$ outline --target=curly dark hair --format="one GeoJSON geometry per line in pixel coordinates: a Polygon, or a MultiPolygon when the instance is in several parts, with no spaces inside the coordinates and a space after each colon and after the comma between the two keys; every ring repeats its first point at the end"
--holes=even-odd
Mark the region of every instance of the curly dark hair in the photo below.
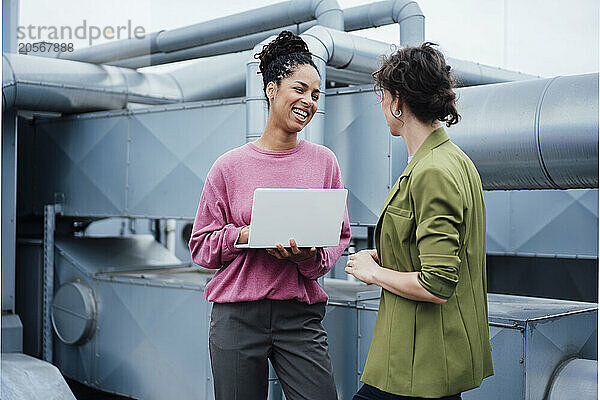
{"type": "Polygon", "coordinates": [[[260,60],[259,70],[263,77],[263,90],[266,96],[266,88],[269,82],[275,82],[279,87],[281,80],[291,75],[299,65],[311,65],[319,72],[311,57],[312,55],[303,39],[289,31],[284,30],[272,41],[268,44],[264,46],[261,52],[254,55],[255,58],[260,60]]]}
{"type": "Polygon", "coordinates": [[[456,95],[453,90],[456,85],[457,81],[442,53],[432,46],[438,46],[434,43],[426,42],[419,46],[402,48],[388,57],[382,56],[382,65],[373,75],[375,82],[375,90],[382,95],[383,89],[387,90],[404,104],[408,106],[412,113],[423,123],[428,123],[438,120],[445,123],[449,127],[460,120],[460,115],[455,107],[456,95]]]}

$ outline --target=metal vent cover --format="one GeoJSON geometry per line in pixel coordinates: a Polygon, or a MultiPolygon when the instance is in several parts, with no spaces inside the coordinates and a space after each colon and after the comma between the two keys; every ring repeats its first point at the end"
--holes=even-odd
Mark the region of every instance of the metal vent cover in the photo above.
{"type": "Polygon", "coordinates": [[[64,343],[70,345],[79,345],[84,343],[93,336],[97,319],[97,305],[91,288],[84,284],[79,282],[68,282],[60,287],[56,293],[53,302],[51,315],[54,331],[58,338],[64,343]]]}

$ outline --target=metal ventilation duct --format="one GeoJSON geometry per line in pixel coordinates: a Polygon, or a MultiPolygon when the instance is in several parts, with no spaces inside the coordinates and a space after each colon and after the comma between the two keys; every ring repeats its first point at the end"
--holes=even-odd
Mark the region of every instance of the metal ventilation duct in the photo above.
{"type": "Polygon", "coordinates": [[[450,136],[472,159],[482,177],[484,189],[490,190],[598,188],[598,73],[589,74],[523,81],[458,89],[458,107],[463,119],[460,123],[448,129],[450,136]]]}
{"type": "Polygon", "coordinates": [[[128,102],[147,104],[162,104],[209,99],[243,96],[245,80],[244,62],[249,56],[251,52],[242,52],[199,60],[192,64],[167,73],[142,73],[126,68],[41,57],[10,54],[3,55],[3,95],[2,100],[3,108],[15,107],[21,109],[72,113],[126,108],[128,102]]]}
{"type": "MultiPolygon", "coordinates": [[[[194,46],[179,50],[165,52],[151,49],[156,38],[150,38],[148,43],[141,45],[140,49],[146,49],[141,55],[135,56],[137,50],[129,48],[134,42],[127,41],[122,43],[127,47],[120,51],[124,56],[106,63],[112,65],[130,68],[138,68],[218,55],[253,49],[255,45],[283,30],[290,30],[299,34],[304,32],[318,24],[338,30],[351,31],[396,23],[399,25],[401,46],[418,44],[424,42],[424,15],[416,2],[405,0],[376,2],[343,10],[343,26],[341,26],[337,6],[331,5],[330,19],[324,19],[327,13],[323,12],[320,19],[287,25],[285,17],[274,29],[245,35],[241,34],[233,38],[204,44],[205,37],[199,37],[194,40],[194,46]]],[[[467,61],[448,58],[448,62],[454,69],[460,81],[460,86],[468,86],[536,78],[534,76],[467,61]]],[[[373,82],[369,70],[368,74],[338,72],[331,68],[327,68],[332,72],[331,79],[342,83],[361,84],[373,82]]],[[[109,44],[91,47],[68,55],[73,59],[95,62],[103,57],[104,47],[109,44]],[[101,54],[97,56],[93,55],[96,51],[101,54]]],[[[211,21],[194,25],[192,27],[214,23],[211,21]]],[[[243,94],[243,87],[236,92],[243,94]]],[[[223,23],[228,25],[229,21],[223,23]]],[[[179,28],[186,29],[191,27],[179,28]]]]}
{"type": "MultiPolygon", "coordinates": [[[[165,52],[149,52],[150,47],[146,46],[147,53],[136,57],[128,56],[124,59],[108,62],[108,64],[123,67],[136,68],[222,54],[252,49],[258,43],[284,30],[294,31],[298,34],[303,33],[317,24],[339,30],[351,31],[391,24],[398,23],[400,31],[400,45],[418,44],[424,42],[424,15],[416,2],[404,0],[378,2],[343,10],[343,26],[339,26],[339,20],[324,20],[324,18],[286,26],[283,22],[273,29],[233,38],[208,44],[203,44],[181,50],[165,52]]],[[[91,53],[95,49],[101,49],[100,45],[86,50],[91,53]]]]}
{"type": "Polygon", "coordinates": [[[160,52],[170,52],[213,43],[268,30],[312,20],[316,20],[318,24],[342,30],[344,26],[343,13],[336,0],[292,0],[192,25],[170,30],[156,32],[143,39],[129,39],[116,41],[91,47],[68,53],[60,53],[59,58],[97,63],[102,63],[160,52]]]}
{"type": "Polygon", "coordinates": [[[12,54],[4,54],[2,59],[3,67],[3,107],[8,108],[14,107],[32,110],[64,112],[81,112],[124,108],[128,102],[151,104],[159,104],[183,101],[182,91],[173,77],[168,74],[144,74],[128,69],[41,57],[12,54]]]}

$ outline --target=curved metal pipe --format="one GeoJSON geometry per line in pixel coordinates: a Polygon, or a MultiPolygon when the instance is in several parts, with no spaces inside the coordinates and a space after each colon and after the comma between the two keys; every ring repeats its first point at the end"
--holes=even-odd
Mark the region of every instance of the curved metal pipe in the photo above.
{"type": "Polygon", "coordinates": [[[343,13],[336,0],[290,0],[279,3],[171,30],[165,30],[153,33],[143,39],[135,38],[115,41],[67,53],[60,53],[58,57],[71,60],[84,61],[94,63],[104,63],[161,52],[166,53],[235,38],[294,24],[298,24],[315,19],[318,24],[329,26],[335,29],[343,30],[344,24],[343,13]]]}
{"type": "Polygon", "coordinates": [[[138,68],[200,58],[208,57],[249,50],[257,44],[270,37],[279,33],[283,30],[288,30],[298,34],[305,31],[316,24],[316,20],[304,23],[292,25],[257,33],[208,44],[170,52],[166,53],[160,52],[110,62],[106,64],[129,68],[138,68]]]}
{"type": "Polygon", "coordinates": [[[384,1],[366,4],[344,10],[345,28],[346,31],[351,31],[398,23],[400,31],[400,40],[399,42],[401,46],[416,45],[423,43],[425,39],[425,17],[417,2],[410,0],[394,0],[390,1],[384,1]]]}
{"type": "Polygon", "coordinates": [[[379,62],[378,57],[383,54],[389,54],[394,50],[394,46],[390,44],[353,35],[346,32],[338,31],[320,26],[316,26],[311,28],[303,34],[301,36],[308,44],[312,52],[326,61],[327,65],[342,69],[347,69],[355,72],[368,73],[372,73],[377,69],[379,62]],[[311,43],[317,50],[312,50],[311,43]]]}
{"type": "Polygon", "coordinates": [[[484,188],[488,190],[598,188],[598,73],[589,74],[514,82],[457,89],[458,109],[462,116],[460,123],[448,129],[450,136],[471,158],[479,171],[484,188]]]}

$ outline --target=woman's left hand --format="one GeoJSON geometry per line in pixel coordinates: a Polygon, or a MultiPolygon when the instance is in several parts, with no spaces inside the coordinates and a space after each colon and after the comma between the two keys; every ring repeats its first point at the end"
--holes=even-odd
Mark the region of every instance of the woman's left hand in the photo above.
{"type": "Polygon", "coordinates": [[[303,261],[312,257],[314,257],[318,250],[314,247],[310,248],[299,248],[296,243],[294,239],[290,239],[290,251],[284,248],[282,244],[277,244],[277,249],[265,249],[268,253],[278,259],[284,259],[292,261],[303,261]]]}
{"type": "Polygon", "coordinates": [[[374,284],[375,282],[374,276],[380,267],[373,257],[373,250],[365,250],[349,255],[345,272],[352,275],[359,280],[368,284],[374,284]]]}

